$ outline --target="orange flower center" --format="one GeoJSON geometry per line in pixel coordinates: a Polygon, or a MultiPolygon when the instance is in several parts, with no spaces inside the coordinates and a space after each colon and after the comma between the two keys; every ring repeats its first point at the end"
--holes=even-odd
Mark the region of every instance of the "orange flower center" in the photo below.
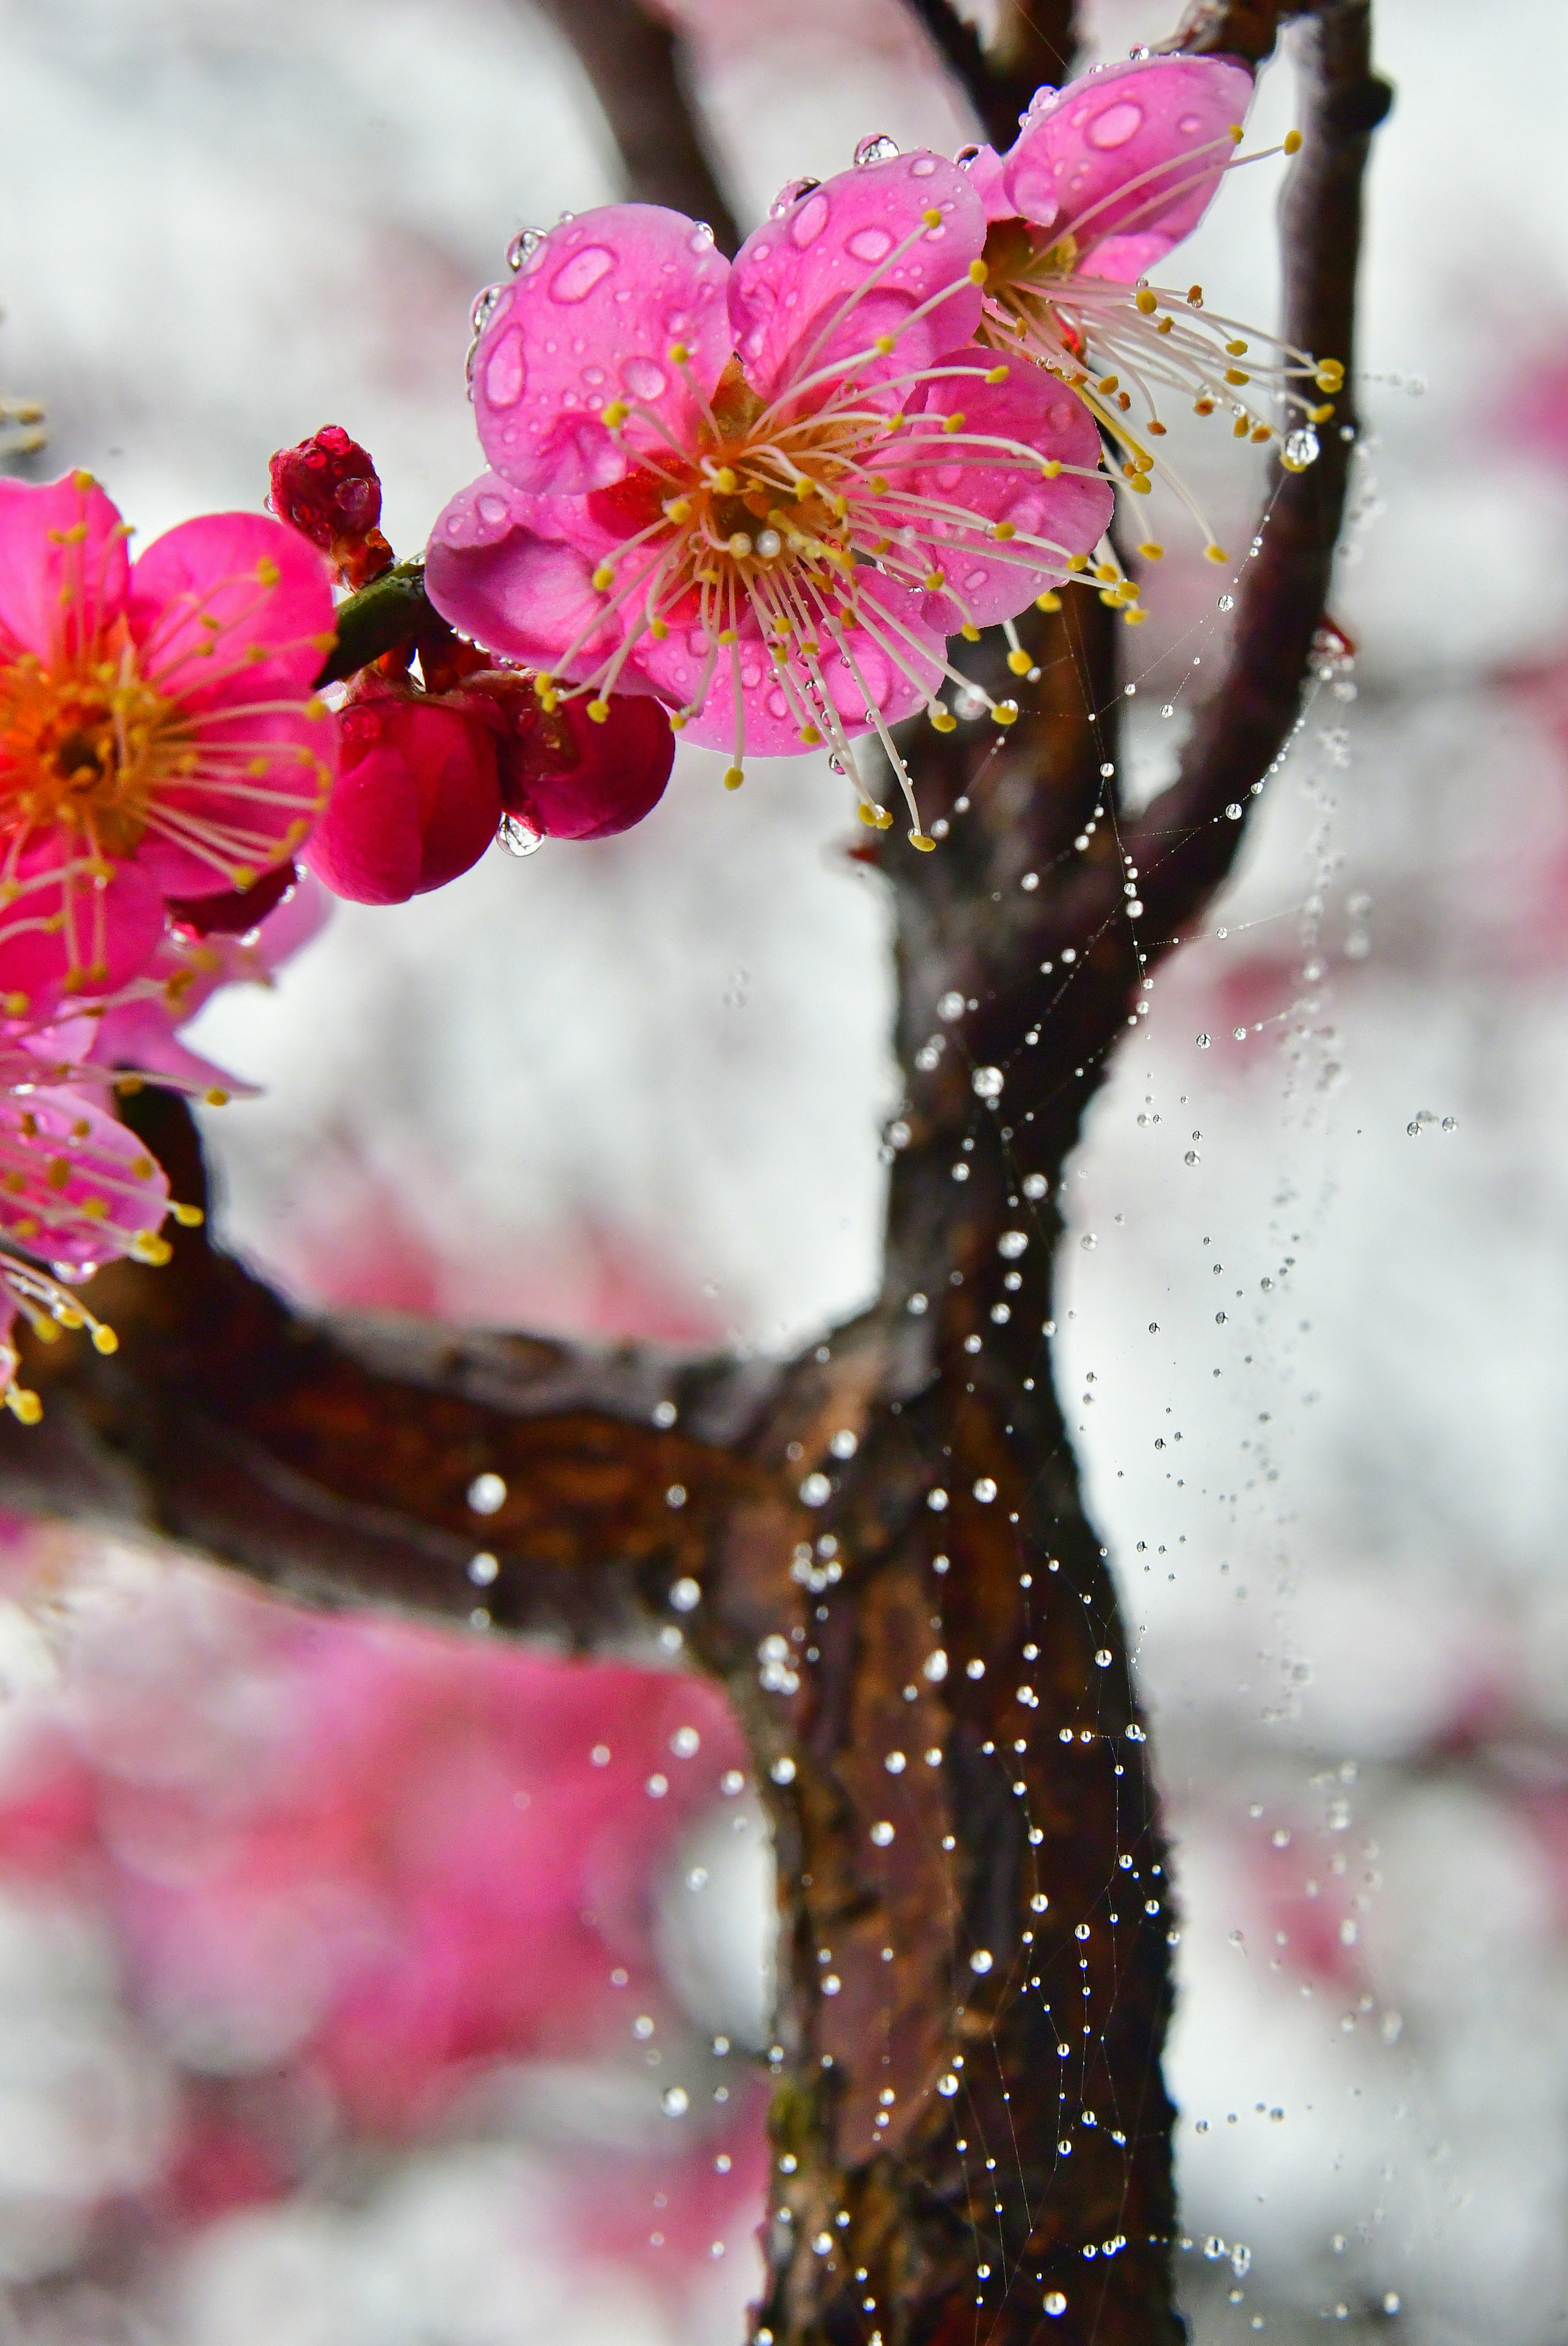
{"type": "Polygon", "coordinates": [[[0,828],[14,833],[63,829],[77,834],[94,854],[122,859],[134,852],[146,829],[150,803],[160,784],[195,763],[195,750],[176,704],[137,676],[127,651],[120,660],[83,660],[60,672],[51,671],[31,654],[0,669],[0,828]]]}

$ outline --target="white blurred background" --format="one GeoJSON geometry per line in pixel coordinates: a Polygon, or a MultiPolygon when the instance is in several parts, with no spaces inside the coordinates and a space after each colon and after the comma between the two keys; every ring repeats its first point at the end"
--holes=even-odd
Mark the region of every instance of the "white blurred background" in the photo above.
{"type": "MultiPolygon", "coordinates": [[[[1334,607],[1357,658],[1319,692],[1208,937],[1165,972],[1072,1169],[1058,1374],[1133,1623],[1186,1902],[1175,2042],[1188,2302],[1199,2341],[1396,2333],[1434,2346],[1556,2346],[1568,2322],[1568,1568],[1563,1554],[1568,843],[1568,171],[1558,129],[1568,18],[1542,0],[1492,14],[1450,0],[1379,0],[1379,56],[1400,95],[1374,160],[1363,334],[1361,512],[1334,607]]],[[[15,1528],[0,1625],[0,2338],[38,2346],[391,2346],[734,2340],[755,2268],[747,2237],[761,2175],[755,2106],[707,2046],[756,2036],[763,1895],[759,1862],[718,1862],[738,1841],[721,1720],[625,1930],[649,2039],[598,2014],[516,2016],[410,2066],[406,2108],[372,2110],[341,2064],[327,1988],[256,2032],[221,1932],[205,1972],[148,1953],[147,1883],[226,1884],[260,1833],[290,1901],[361,1876],[363,1744],[324,1762],[323,1825],[228,1816],[230,1716],[201,1683],[214,1651],[266,1786],[287,1778],[294,1705],[318,1685],[268,1609],[202,1573],[15,1528]],[[115,1823],[125,1778],[181,1784],[177,1849],[115,1823]],[[572,2215],[590,2143],[613,2146],[625,2218],[598,2235],[572,2215]],[[154,1673],[171,1749],[108,1734],[139,1668],[154,1673]],[[645,2061],[664,2030],[687,2084],[673,2116],[645,2061]],[[238,2178],[218,2192],[170,2182],[182,2162],[238,2178]]],[[[199,1040],[268,1092],[209,1121],[229,1191],[226,1236],[301,1296],[537,1325],[780,1347],[861,1300],[876,1279],[880,1120],[895,1106],[884,904],[843,852],[846,807],[809,762],[762,770],[738,799],[692,754],[654,818],[622,842],[485,862],[446,892],[395,912],[345,907],[272,992],[219,1000],[199,1040]]],[[[148,537],[193,510],[261,501],[270,451],[337,421],[376,455],[393,546],[411,552],[477,457],[462,380],[469,305],[516,230],[614,195],[614,156],[573,61],[518,0],[0,0],[0,382],[49,410],[46,471],[92,466],[148,537]]],[[[840,168],[867,131],[951,148],[972,128],[894,0],[681,0],[716,144],[748,221],[786,177],[840,168]]],[[[1177,559],[1175,526],[1128,718],[1140,786],[1154,787],[1222,645],[1213,573],[1177,559]]],[[[1179,263],[1236,315],[1274,312],[1268,165],[1231,183],[1179,263]]],[[[517,1752],[478,1696],[450,1698],[535,1803],[569,1802],[602,1690],[586,1686],[556,1751],[517,1752]]],[[[1244,544],[1251,489],[1198,434],[1186,456],[1244,544]]],[[[1169,32],[1175,7],[1098,0],[1101,55],[1169,32]]],[[[396,1716],[402,1658],[320,1655],[396,1716]]],[[[1254,121],[1269,137],[1293,119],[1288,61],[1268,71],[1254,121]]],[[[650,1695],[636,1768],[678,1731],[650,1695]]],[[[570,1915],[507,1923],[565,1948],[570,1915]]]]}

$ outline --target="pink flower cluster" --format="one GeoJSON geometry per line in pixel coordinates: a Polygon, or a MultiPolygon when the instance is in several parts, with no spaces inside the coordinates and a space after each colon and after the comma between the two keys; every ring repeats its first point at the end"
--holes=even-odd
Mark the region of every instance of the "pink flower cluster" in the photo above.
{"type": "Polygon", "coordinates": [[[1343,371],[1284,346],[1246,370],[1241,330],[1203,311],[1201,291],[1159,293],[1142,276],[1198,223],[1231,163],[1252,89],[1247,67],[1221,57],[1146,56],[1036,96],[1011,153],[900,154],[886,138],[864,141],[851,171],[789,187],[730,265],[701,225],[657,206],[612,205],[520,240],[515,280],[482,297],[470,381],[487,469],[440,517],[427,550],[427,592],[453,627],[499,658],[533,670],[545,708],[579,698],[603,721],[613,692],[657,698],[695,742],[727,752],[732,788],[748,754],[794,755],[826,743],[873,825],[891,822],[855,745],[873,732],[908,803],[915,845],[929,847],[892,727],[922,708],[941,730],[958,721],[944,695],[956,683],[1004,725],[1018,708],[978,690],[948,660],[948,639],[1003,625],[1014,674],[1031,667],[1012,622],[1075,576],[1137,620],[1142,607],[1105,536],[1116,484],[1142,496],[1162,476],[1196,512],[1212,558],[1227,560],[1186,489],[1159,456],[1161,388],[1187,393],[1199,414],[1227,411],[1238,437],[1279,443],[1287,466],[1310,463],[1323,416],[1304,391],[1337,388],[1343,371]]]}

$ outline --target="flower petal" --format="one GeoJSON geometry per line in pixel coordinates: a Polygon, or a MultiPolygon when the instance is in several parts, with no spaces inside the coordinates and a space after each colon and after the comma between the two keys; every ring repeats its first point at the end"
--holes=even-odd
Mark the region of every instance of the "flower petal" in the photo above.
{"type": "Polygon", "coordinates": [[[866,383],[905,374],[972,334],[980,318],[981,293],[968,273],[983,250],[986,221],[980,199],[966,173],[927,150],[920,150],[841,173],[796,198],[778,219],[769,219],[743,244],[729,281],[729,305],[738,354],[749,384],[766,401],[832,362],[870,351],[877,336],[897,335],[897,350],[855,369],[853,380],[866,383]],[[912,325],[911,312],[931,301],[936,305],[912,325]],[[942,216],[935,228],[923,225],[924,215],[934,209],[942,216]]]}
{"type": "Polygon", "coordinates": [[[517,486],[539,494],[578,495],[620,479],[637,452],[693,445],[703,414],[693,383],[706,397],[732,353],[724,293],[730,269],[708,230],[680,213],[653,205],[624,204],[592,209],[546,233],[514,281],[502,291],[473,354],[473,392],[480,437],[490,464],[517,486]],[[616,400],[632,408],[617,440],[602,421],[603,408],[616,400]],[[670,355],[677,344],[690,352],[684,373],[670,355]]]}
{"type": "Polygon", "coordinates": [[[1115,500],[1112,484],[1098,473],[1101,444],[1088,410],[1060,382],[1021,357],[998,361],[996,352],[972,346],[943,360],[943,365],[973,364],[974,375],[938,379],[926,393],[921,413],[962,413],[964,429],[952,437],[950,456],[934,434],[911,434],[878,457],[895,490],[975,515],[972,527],[957,516],[921,534],[932,567],[946,571],[958,613],[951,624],[991,625],[1023,611],[1037,594],[1064,578],[1069,556],[1088,554],[1110,524],[1115,500]],[[1077,468],[1051,480],[1042,476],[1042,459],[1077,468]],[[988,384],[983,375],[1006,365],[1006,382],[988,384]],[[990,441],[1016,444],[1013,462],[1007,448],[976,445],[990,441]],[[999,523],[1010,532],[1005,544],[993,536],[999,523]],[[901,471],[901,456],[923,459],[901,471]]]}
{"type": "Polygon", "coordinates": [[[125,607],[128,570],[125,526],[116,505],[88,475],[77,471],[44,485],[0,478],[0,660],[31,652],[48,668],[90,648],[125,607]]]}
{"type": "MultiPolygon", "coordinates": [[[[824,631],[819,671],[846,735],[854,740],[874,729],[873,709],[886,723],[896,723],[923,706],[940,686],[943,641],[938,627],[950,609],[944,598],[923,598],[874,573],[861,572],[856,583],[860,621],[844,627],[839,642],[824,631]]],[[[736,646],[720,649],[700,710],[688,720],[685,738],[699,746],[732,751],[736,738],[736,679],[738,673],[746,753],[758,756],[798,756],[816,748],[801,740],[804,719],[821,728],[810,672],[797,656],[782,675],[752,621],[747,621],[736,646]]],[[[708,655],[701,635],[673,629],[666,643],[639,648],[638,664],[665,699],[683,704],[698,687],[708,655]]]]}
{"type": "Polygon", "coordinates": [[[81,1268],[125,1254],[137,1236],[156,1231],[166,1216],[168,1194],[167,1178],[137,1135],[90,1097],[68,1088],[42,1087],[21,1098],[0,1092],[0,1238],[21,1243],[43,1260],[81,1268]]]}
{"type": "Polygon", "coordinates": [[[153,876],[137,862],[117,862],[101,885],[92,879],[71,835],[59,831],[23,851],[16,862],[8,896],[0,905],[0,996],[19,996],[27,1016],[46,1018],[73,994],[116,991],[148,968],[163,933],[163,897],[153,876]]]}
{"type": "Polygon", "coordinates": [[[323,639],[333,630],[333,607],[326,563],[300,533],[263,514],[236,512],[203,515],[171,528],[139,557],[131,575],[129,619],[147,681],[189,709],[205,710],[284,698],[306,701],[323,658],[323,639]]]}
{"type": "Polygon", "coordinates": [[[1040,93],[1005,163],[1004,186],[1014,210],[1024,218],[1076,238],[1095,275],[1129,282],[1153,266],[1196,227],[1212,199],[1233,150],[1229,131],[1244,120],[1253,92],[1252,77],[1243,65],[1217,57],[1159,56],[1081,76],[1059,92],[1040,93]]]}

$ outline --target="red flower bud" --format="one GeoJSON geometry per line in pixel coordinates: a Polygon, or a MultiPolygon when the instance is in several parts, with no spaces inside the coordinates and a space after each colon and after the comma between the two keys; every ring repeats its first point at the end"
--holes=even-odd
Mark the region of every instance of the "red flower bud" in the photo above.
{"type": "Polygon", "coordinates": [[[470,712],[379,679],[365,680],[340,714],[340,778],[305,852],[305,861],[337,895],[370,904],[398,903],[448,883],[476,862],[494,834],[503,811],[494,743],[488,727],[470,712]]]}
{"type": "Polygon", "coordinates": [[[331,557],[342,583],[356,588],[391,566],[392,548],[379,529],[382,490],[371,456],[341,427],[329,424],[295,447],[276,452],[270,464],[271,509],[331,557]]]}
{"type": "Polygon", "coordinates": [[[543,835],[578,841],[608,837],[638,823],[659,801],[667,785],[674,758],[674,736],[664,706],[648,697],[611,695],[604,721],[594,720],[583,698],[565,699],[551,712],[543,709],[530,682],[500,671],[471,679],[453,699],[487,714],[498,736],[500,788],[505,810],[543,835]]]}

